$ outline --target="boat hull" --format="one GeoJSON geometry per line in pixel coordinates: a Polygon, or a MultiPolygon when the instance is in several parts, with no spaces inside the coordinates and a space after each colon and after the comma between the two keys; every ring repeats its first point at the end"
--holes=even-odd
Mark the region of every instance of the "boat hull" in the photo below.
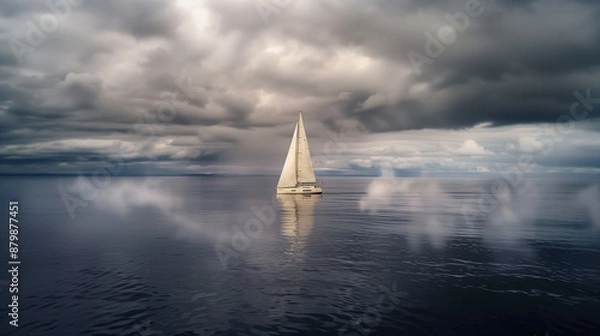
{"type": "Polygon", "coordinates": [[[322,194],[322,188],[318,186],[306,185],[305,186],[291,187],[278,187],[277,190],[277,194],[322,194]]]}

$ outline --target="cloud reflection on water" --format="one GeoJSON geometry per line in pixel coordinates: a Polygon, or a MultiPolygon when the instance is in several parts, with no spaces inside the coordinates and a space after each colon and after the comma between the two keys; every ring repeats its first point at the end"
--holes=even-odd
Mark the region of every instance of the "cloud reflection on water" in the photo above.
{"type": "Polygon", "coordinates": [[[123,216],[126,216],[144,207],[155,209],[159,211],[170,223],[178,229],[176,233],[180,238],[193,240],[202,238],[216,240],[219,234],[219,232],[205,225],[199,220],[191,217],[182,197],[166,190],[159,181],[151,179],[147,179],[142,181],[119,181],[100,191],[97,198],[94,202],[95,206],[105,211],[123,216]]]}
{"type": "Polygon", "coordinates": [[[592,222],[596,228],[600,228],[600,184],[595,184],[581,191],[577,196],[576,200],[579,204],[584,206],[587,210],[590,218],[592,222]]]}
{"type": "Polygon", "coordinates": [[[359,209],[372,215],[398,217],[398,230],[405,234],[412,248],[419,248],[425,241],[437,248],[444,247],[450,237],[462,236],[482,238],[485,243],[495,248],[517,250],[528,253],[529,249],[527,240],[538,239],[539,230],[533,228],[537,225],[547,225],[557,222],[582,223],[576,217],[579,210],[586,210],[593,225],[600,228],[600,187],[595,185],[578,192],[565,190],[563,185],[549,184],[539,180],[525,180],[518,185],[498,190],[494,197],[485,191],[486,182],[474,180],[473,187],[468,186],[469,180],[455,180],[451,181],[437,180],[396,178],[391,167],[383,167],[381,171],[381,176],[371,181],[367,188],[366,193],[359,201],[359,209]],[[472,221],[466,221],[461,210],[465,204],[475,204],[472,221]],[[551,194],[558,195],[561,200],[546,197],[551,194]],[[465,183],[462,185],[447,187],[453,183],[465,183]]]}
{"type": "Polygon", "coordinates": [[[371,182],[367,190],[367,195],[361,198],[359,204],[361,211],[368,212],[374,214],[381,212],[396,213],[401,212],[405,213],[408,220],[407,235],[412,248],[418,248],[425,240],[438,248],[443,246],[449,235],[454,231],[455,219],[452,215],[452,199],[441,187],[436,180],[417,180],[396,178],[390,167],[382,168],[382,175],[371,182]]]}

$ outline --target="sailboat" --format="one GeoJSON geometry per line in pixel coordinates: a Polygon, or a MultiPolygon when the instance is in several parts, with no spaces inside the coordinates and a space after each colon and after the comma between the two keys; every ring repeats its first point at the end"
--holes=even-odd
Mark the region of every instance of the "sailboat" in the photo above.
{"type": "Polygon", "coordinates": [[[311,158],[308,142],[306,135],[302,114],[300,109],[298,116],[298,120],[295,127],[292,139],[277,187],[277,194],[322,194],[322,188],[317,185],[311,158]]]}

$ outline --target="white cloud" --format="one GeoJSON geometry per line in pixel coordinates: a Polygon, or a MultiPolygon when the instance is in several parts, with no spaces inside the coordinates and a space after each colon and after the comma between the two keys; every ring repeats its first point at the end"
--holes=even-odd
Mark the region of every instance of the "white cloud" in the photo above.
{"type": "Polygon", "coordinates": [[[533,153],[538,151],[542,149],[544,145],[540,142],[534,138],[529,136],[527,136],[519,138],[518,142],[520,151],[526,153],[533,153]]]}
{"type": "Polygon", "coordinates": [[[461,147],[455,150],[454,153],[459,155],[472,156],[479,156],[488,155],[492,154],[492,153],[488,151],[482,146],[481,146],[475,141],[471,139],[466,139],[468,140],[465,140],[461,147]]]}

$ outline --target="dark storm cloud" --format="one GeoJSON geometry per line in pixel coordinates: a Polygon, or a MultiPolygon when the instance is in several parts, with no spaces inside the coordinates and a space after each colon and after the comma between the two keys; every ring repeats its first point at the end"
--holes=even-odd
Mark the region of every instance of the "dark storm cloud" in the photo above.
{"type": "MultiPolygon", "coordinates": [[[[558,121],[579,100],[573,95],[577,89],[584,97],[590,88],[593,104],[600,95],[600,3],[596,1],[560,1],[556,0],[502,1],[481,0],[478,16],[469,16],[448,45],[438,41],[440,27],[452,25],[447,15],[461,16],[470,0],[441,1],[408,0],[277,2],[267,18],[257,9],[256,2],[235,0],[178,1],[110,1],[52,2],[64,6],[48,6],[46,2],[7,0],[0,7],[0,158],[4,164],[35,166],[81,164],[87,155],[109,155],[119,151],[108,139],[130,144],[140,152],[127,162],[138,168],[150,153],[154,162],[177,161],[210,165],[227,164],[226,158],[235,155],[264,163],[266,152],[278,165],[289,139],[289,128],[299,107],[303,109],[319,151],[330,141],[323,131],[346,132],[350,126],[355,131],[373,133],[428,129],[461,129],[484,123],[494,127],[558,121]],[[437,56],[427,52],[433,42],[444,50],[437,56]],[[410,53],[421,55],[426,62],[415,65],[410,53]],[[76,140],[99,141],[79,148],[76,140]],[[11,152],[16,145],[27,146],[21,154],[11,152]],[[173,117],[161,121],[159,114],[173,112],[173,117]],[[57,25],[44,28],[42,22],[51,23],[53,17],[57,25]],[[15,53],[15,45],[27,48],[15,53]],[[43,144],[56,144],[52,150],[43,144]]],[[[600,105],[588,111],[578,128],[596,130],[600,105]]],[[[591,165],[576,157],[564,156],[546,165],[591,165]]],[[[592,104],[579,101],[580,107],[592,104]]]]}
{"type": "MultiPolygon", "coordinates": [[[[498,125],[528,122],[553,122],[568,111],[568,106],[556,106],[561,103],[574,101],[573,90],[591,88],[600,96],[597,67],[600,62],[600,3],[592,2],[564,3],[553,1],[521,2],[497,2],[493,5],[482,0],[482,15],[471,19],[464,32],[457,33],[456,42],[447,46],[440,44],[444,51],[439,57],[430,57],[432,63],[420,65],[421,75],[413,74],[408,80],[431,86],[429,94],[417,99],[408,97],[377,108],[367,108],[357,117],[373,131],[379,131],[431,127],[439,128],[469,126],[488,121],[498,125]],[[442,96],[454,96],[431,109],[425,104],[442,96]],[[593,80],[588,79],[586,73],[597,74],[593,80]]],[[[410,63],[406,57],[408,48],[427,57],[425,32],[436,34],[440,26],[448,24],[443,14],[454,14],[460,7],[428,1],[418,8],[440,19],[417,34],[411,27],[396,23],[386,23],[384,13],[377,12],[383,20],[371,20],[351,26],[342,18],[334,18],[331,25],[313,24],[338,33],[338,43],[357,43],[375,55],[395,56],[402,62],[410,63]],[[406,31],[410,31],[412,36],[406,36],[406,31]],[[391,41],[387,45],[382,40],[391,41]]],[[[598,117],[600,108],[591,112],[590,117],[598,117]]],[[[320,17],[333,17],[334,13],[328,13],[320,17]]],[[[451,4],[460,4],[465,1],[455,1],[451,4]]],[[[401,8],[403,2],[394,2],[401,8]]],[[[389,11],[392,3],[386,3],[389,11]]]]}
{"type": "MultiPolygon", "coordinates": [[[[240,8],[235,1],[212,2],[215,11],[220,13],[220,29],[225,32],[237,31],[250,40],[269,33],[294,38],[304,43],[326,49],[342,46],[356,47],[374,59],[387,61],[389,67],[402,67],[414,70],[407,53],[413,50],[432,61],[419,66],[420,74],[412,72],[404,81],[429,85],[429,94],[416,97],[398,97],[380,106],[361,108],[370,95],[377,96],[379,88],[372,88],[370,93],[346,112],[346,117],[360,119],[372,132],[423,128],[468,127],[485,121],[500,125],[534,122],[552,122],[569,111],[557,104],[573,101],[573,91],[591,88],[600,93],[597,76],[592,80],[586,77],[586,72],[596,73],[600,58],[600,3],[589,1],[564,2],[552,1],[481,1],[479,16],[470,18],[463,31],[456,32],[456,41],[447,46],[436,40],[445,51],[438,57],[428,57],[426,51],[427,31],[436,37],[440,27],[451,23],[445,16],[464,11],[466,1],[437,1],[313,2],[304,13],[297,4],[282,15],[287,17],[266,28],[245,16],[241,17],[240,8]],[[439,100],[439,104],[428,108],[426,103],[439,100]],[[354,109],[361,109],[363,113],[353,116],[354,109]],[[453,99],[441,98],[453,95],[453,99]]],[[[311,84],[311,78],[285,78],[274,63],[260,69],[265,85],[275,85],[284,90],[316,95],[329,88],[311,84]]],[[[369,92],[367,87],[358,91],[347,84],[348,90],[360,97],[369,92]]],[[[590,117],[599,117],[598,109],[591,112],[590,117]]],[[[316,62],[313,67],[323,67],[322,63],[316,62]]]]}

